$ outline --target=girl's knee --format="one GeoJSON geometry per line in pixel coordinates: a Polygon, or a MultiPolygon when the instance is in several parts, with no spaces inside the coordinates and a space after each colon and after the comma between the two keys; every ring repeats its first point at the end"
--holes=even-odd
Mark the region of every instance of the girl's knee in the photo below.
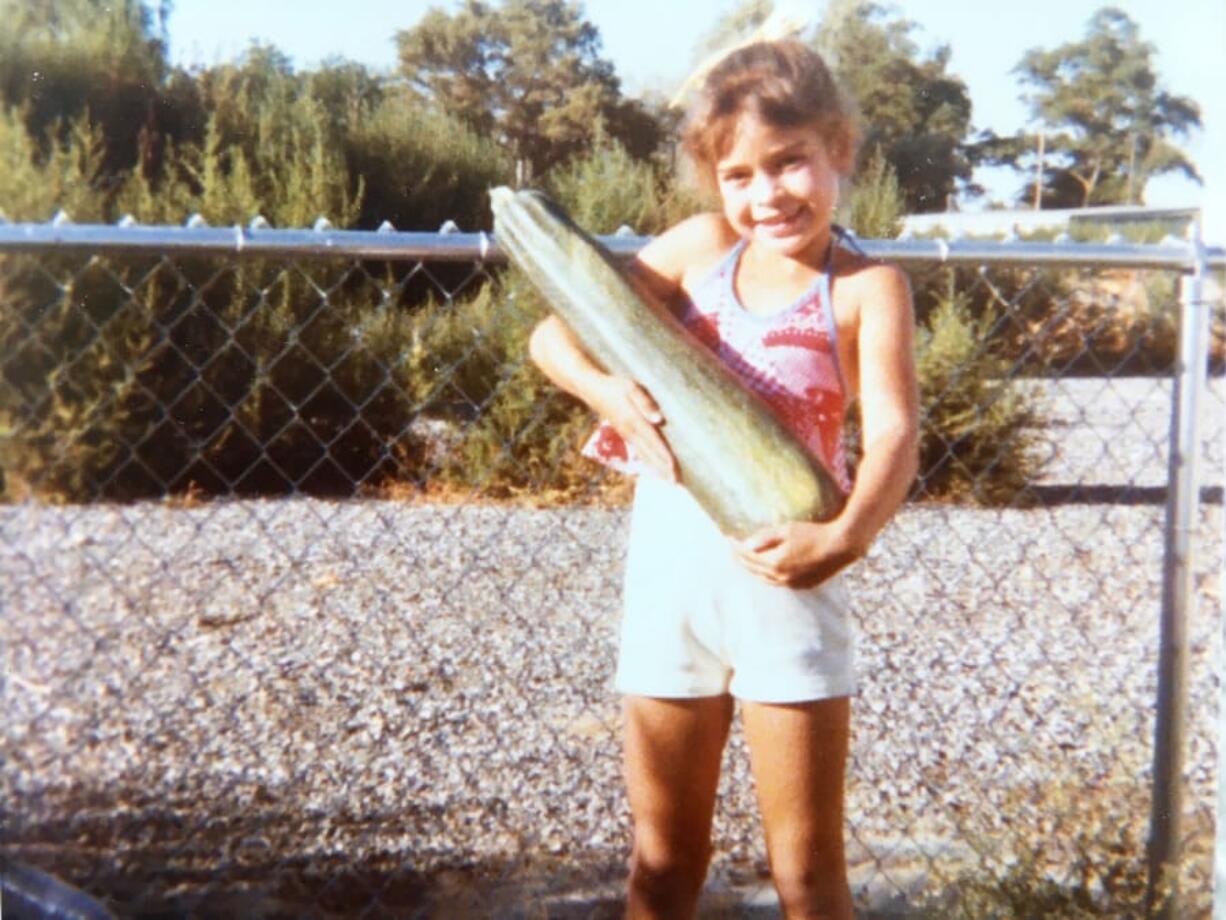
{"type": "Polygon", "coordinates": [[[852,917],[850,893],[847,882],[845,866],[841,859],[824,861],[813,861],[792,866],[772,867],[772,878],[784,916],[791,918],[827,918],[841,920],[852,917]]]}
{"type": "Polygon", "coordinates": [[[709,842],[686,842],[674,840],[670,841],[643,835],[636,835],[630,861],[631,883],[641,888],[657,891],[690,890],[696,891],[701,885],[706,873],[711,851],[709,842]]]}

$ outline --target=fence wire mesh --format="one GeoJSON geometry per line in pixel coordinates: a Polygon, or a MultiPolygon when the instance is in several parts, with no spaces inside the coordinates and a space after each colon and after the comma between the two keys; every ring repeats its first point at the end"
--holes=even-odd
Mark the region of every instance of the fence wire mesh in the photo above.
{"type": "MultiPolygon", "coordinates": [[[[150,248],[118,255],[0,252],[0,560],[4,857],[68,879],[122,916],[616,916],[628,845],[628,819],[619,773],[619,703],[611,691],[628,487],[575,455],[590,418],[529,368],[524,339],[543,310],[526,283],[490,264],[348,258],[204,257],[150,248]]],[[[850,576],[861,643],[847,806],[852,886],[863,916],[1059,916],[1079,905],[1122,916],[1143,903],[1177,309],[1176,275],[1136,269],[981,268],[918,263],[910,266],[917,304],[924,421],[923,470],[912,500],[850,576]]],[[[1216,614],[1221,608],[1224,316],[1220,298],[1212,304],[1211,378],[1202,424],[1205,475],[1195,534],[1198,605],[1191,613],[1183,888],[1193,906],[1207,904],[1213,831],[1216,614]]],[[[771,892],[743,735],[734,729],[722,775],[706,916],[767,911],[771,892]]]]}

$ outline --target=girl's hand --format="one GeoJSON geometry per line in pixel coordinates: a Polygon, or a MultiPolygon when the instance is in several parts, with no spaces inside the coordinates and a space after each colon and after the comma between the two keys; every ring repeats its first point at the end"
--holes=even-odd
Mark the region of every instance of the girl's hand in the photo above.
{"type": "Polygon", "coordinates": [[[825,581],[862,556],[862,552],[836,523],[793,522],[762,529],[742,540],[732,542],[739,559],[752,573],[773,585],[792,588],[811,588],[825,581]]]}
{"type": "Polygon", "coordinates": [[[665,420],[656,403],[645,389],[634,381],[622,377],[610,376],[602,385],[593,408],[608,421],[634,451],[636,456],[669,482],[679,481],[679,470],[675,459],[661,430],[665,420]]]}

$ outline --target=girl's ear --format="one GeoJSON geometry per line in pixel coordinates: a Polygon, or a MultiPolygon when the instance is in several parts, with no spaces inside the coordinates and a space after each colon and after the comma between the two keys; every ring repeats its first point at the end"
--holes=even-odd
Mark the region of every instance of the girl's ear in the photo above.
{"type": "Polygon", "coordinates": [[[838,127],[831,134],[827,142],[829,155],[831,163],[839,174],[843,176],[849,176],[854,172],[856,149],[855,138],[853,132],[844,127],[838,127]]]}

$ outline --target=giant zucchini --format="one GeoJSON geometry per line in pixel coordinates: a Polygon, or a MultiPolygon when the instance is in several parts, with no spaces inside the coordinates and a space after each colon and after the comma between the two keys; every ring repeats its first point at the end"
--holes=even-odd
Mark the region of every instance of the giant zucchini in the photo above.
{"type": "Polygon", "coordinates": [[[829,474],[775,417],[767,406],[667,311],[652,308],[637,295],[603,247],[574,224],[558,205],[539,192],[501,187],[491,191],[497,244],[540,290],[592,357],[608,371],[637,381],[651,393],[665,419],[663,432],[678,463],[682,482],[726,534],[744,536],[761,527],[793,520],[826,520],[838,512],[844,497],[829,474]]]}

